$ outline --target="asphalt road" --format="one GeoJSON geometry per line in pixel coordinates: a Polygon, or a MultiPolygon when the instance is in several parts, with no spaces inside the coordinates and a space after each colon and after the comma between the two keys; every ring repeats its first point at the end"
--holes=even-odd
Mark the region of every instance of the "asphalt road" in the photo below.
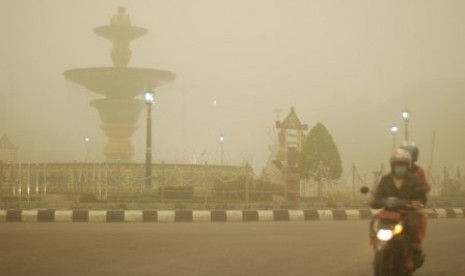
{"type": "MultiPolygon", "coordinates": [[[[338,275],[351,276],[372,275],[371,265],[372,251],[368,243],[368,221],[306,221],[304,222],[254,222],[230,223],[0,223],[0,275],[181,275],[338,275]]],[[[465,276],[465,219],[430,219],[429,224],[429,231],[425,246],[428,255],[426,263],[415,275],[422,276],[465,276]]]]}

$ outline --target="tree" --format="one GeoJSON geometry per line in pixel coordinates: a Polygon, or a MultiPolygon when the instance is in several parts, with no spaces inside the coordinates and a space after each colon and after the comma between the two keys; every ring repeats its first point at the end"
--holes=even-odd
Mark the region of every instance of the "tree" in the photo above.
{"type": "Polygon", "coordinates": [[[340,177],[342,173],[342,164],[339,152],[336,145],[333,140],[332,137],[326,128],[322,123],[318,123],[309,132],[303,144],[299,159],[299,168],[302,176],[307,177],[311,175],[317,175],[329,177],[331,179],[336,179],[340,177]]]}

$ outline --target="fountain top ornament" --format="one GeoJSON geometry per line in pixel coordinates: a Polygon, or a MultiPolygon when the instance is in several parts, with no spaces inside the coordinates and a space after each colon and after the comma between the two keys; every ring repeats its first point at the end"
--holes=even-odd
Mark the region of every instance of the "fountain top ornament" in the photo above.
{"type": "Polygon", "coordinates": [[[106,38],[112,41],[118,40],[123,41],[128,41],[136,39],[147,33],[147,29],[140,27],[135,27],[131,26],[130,18],[126,11],[126,7],[120,6],[116,14],[112,16],[109,26],[103,26],[95,28],[94,31],[101,36],[106,38]]]}

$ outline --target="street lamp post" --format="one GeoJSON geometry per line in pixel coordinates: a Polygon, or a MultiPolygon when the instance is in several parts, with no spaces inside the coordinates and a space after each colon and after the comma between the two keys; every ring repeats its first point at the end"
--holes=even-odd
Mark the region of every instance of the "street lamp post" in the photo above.
{"type": "Polygon", "coordinates": [[[404,121],[405,125],[404,138],[405,141],[408,141],[408,135],[409,137],[408,129],[408,125],[411,114],[409,110],[406,109],[402,111],[402,117],[404,121]]]}
{"type": "Polygon", "coordinates": [[[220,146],[220,163],[222,167],[224,163],[224,141],[225,139],[223,135],[222,134],[219,138],[220,146]]]}
{"type": "Polygon", "coordinates": [[[390,131],[392,135],[393,143],[393,150],[397,149],[396,148],[396,136],[398,132],[399,128],[395,125],[393,125],[390,127],[390,131]]]}
{"type": "Polygon", "coordinates": [[[85,163],[89,162],[88,161],[89,153],[90,142],[90,138],[88,137],[85,138],[86,148],[85,163]]]}
{"type": "Polygon", "coordinates": [[[146,141],[145,176],[145,181],[146,191],[150,191],[152,184],[152,159],[151,136],[151,114],[152,106],[154,102],[154,98],[155,94],[153,90],[149,90],[145,92],[144,91],[144,96],[147,107],[147,118],[146,141]]]}

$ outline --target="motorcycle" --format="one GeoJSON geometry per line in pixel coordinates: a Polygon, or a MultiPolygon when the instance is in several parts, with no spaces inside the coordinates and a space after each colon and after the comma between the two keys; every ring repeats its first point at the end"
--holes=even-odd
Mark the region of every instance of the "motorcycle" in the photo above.
{"type": "Polygon", "coordinates": [[[411,276],[415,270],[423,264],[423,256],[418,256],[414,255],[412,244],[412,238],[416,233],[411,231],[416,227],[415,223],[418,216],[416,213],[422,212],[420,208],[413,208],[408,201],[394,197],[390,197],[385,199],[381,202],[383,207],[373,218],[370,223],[370,240],[374,250],[374,276],[411,276]]]}

